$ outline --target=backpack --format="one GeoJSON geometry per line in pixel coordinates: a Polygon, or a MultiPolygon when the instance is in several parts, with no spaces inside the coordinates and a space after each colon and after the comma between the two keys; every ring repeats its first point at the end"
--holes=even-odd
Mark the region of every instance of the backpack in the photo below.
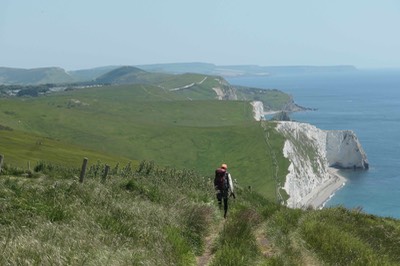
{"type": "Polygon", "coordinates": [[[215,171],[214,187],[215,186],[218,190],[223,191],[228,191],[230,186],[229,185],[229,181],[228,174],[226,171],[226,170],[220,168],[215,171]]]}

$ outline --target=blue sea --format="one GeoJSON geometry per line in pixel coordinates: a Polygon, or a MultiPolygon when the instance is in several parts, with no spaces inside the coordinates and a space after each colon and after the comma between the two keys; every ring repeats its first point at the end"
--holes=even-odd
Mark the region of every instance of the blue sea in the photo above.
{"type": "Polygon", "coordinates": [[[346,185],[340,190],[327,202],[326,207],[340,205],[350,208],[361,207],[364,212],[386,217],[400,218],[400,70],[359,70],[347,72],[289,75],[275,75],[259,77],[239,77],[227,79],[231,84],[273,89],[278,89],[292,95],[296,103],[305,107],[315,108],[318,110],[295,113],[291,115],[291,119],[309,123],[326,130],[354,130],[363,148],[367,155],[370,167],[367,171],[343,170],[339,172],[347,179],[346,185]]]}

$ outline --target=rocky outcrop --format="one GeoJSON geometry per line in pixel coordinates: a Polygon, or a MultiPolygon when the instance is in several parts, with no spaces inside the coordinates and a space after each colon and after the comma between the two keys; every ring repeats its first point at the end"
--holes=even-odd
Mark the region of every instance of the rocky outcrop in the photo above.
{"type": "Polygon", "coordinates": [[[359,168],[368,169],[369,165],[367,160],[366,155],[357,137],[353,131],[344,130],[346,131],[327,131],[326,146],[327,153],[326,154],[329,166],[339,168],[359,168]]]}
{"type": "MultiPolygon", "coordinates": [[[[291,100],[284,105],[282,106],[280,110],[270,110],[266,111],[264,103],[261,101],[251,101],[251,104],[253,108],[253,116],[256,121],[266,120],[265,119],[265,115],[276,114],[282,112],[284,112],[287,116],[287,113],[303,111],[309,110],[313,110],[314,111],[315,109],[303,107],[298,105],[291,99],[291,100]]],[[[221,101],[226,94],[219,88],[213,88],[213,90],[216,92],[218,100],[219,98],[221,101]]],[[[290,120],[289,116],[287,119],[283,119],[283,122],[284,121],[288,121],[290,120]]],[[[232,94],[236,96],[236,94],[232,93],[232,94]]]]}
{"type": "Polygon", "coordinates": [[[219,84],[219,86],[218,87],[214,87],[212,88],[216,94],[216,98],[219,100],[238,100],[238,97],[236,93],[236,89],[223,79],[221,78],[217,78],[215,79],[219,84]]]}
{"type": "Polygon", "coordinates": [[[313,108],[309,108],[305,107],[299,105],[294,102],[293,98],[291,98],[291,100],[284,105],[282,109],[282,111],[288,112],[292,112],[309,111],[314,111],[317,109],[313,108]]]}
{"type": "Polygon", "coordinates": [[[331,174],[330,167],[354,168],[368,168],[368,162],[365,154],[354,132],[350,131],[331,131],[321,130],[309,124],[294,122],[279,122],[276,127],[278,131],[282,133],[286,139],[283,152],[285,157],[289,159],[290,163],[289,170],[284,187],[289,196],[287,203],[288,207],[304,207],[313,194],[317,194],[319,189],[336,177],[331,174]]]}

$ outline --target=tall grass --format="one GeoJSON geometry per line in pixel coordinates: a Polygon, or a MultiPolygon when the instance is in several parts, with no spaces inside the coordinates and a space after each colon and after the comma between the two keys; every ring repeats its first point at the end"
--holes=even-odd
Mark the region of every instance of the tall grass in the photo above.
{"type": "Polygon", "coordinates": [[[398,221],[390,219],[385,219],[370,215],[365,214],[356,210],[348,210],[342,207],[324,210],[320,212],[315,212],[305,217],[299,228],[300,233],[307,242],[310,247],[322,258],[326,261],[332,263],[337,263],[341,265],[357,264],[364,265],[394,265],[400,263],[400,247],[399,243],[400,237],[400,230],[398,221]]]}
{"type": "Polygon", "coordinates": [[[161,167],[152,162],[144,161],[135,166],[129,164],[112,166],[108,177],[104,179],[101,172],[105,165],[99,161],[89,169],[82,184],[77,177],[80,169],[63,167],[44,162],[38,163],[32,170],[31,177],[24,172],[20,176],[10,175],[10,168],[0,176],[0,265],[194,265],[197,257],[209,248],[205,237],[212,233],[218,234],[212,246],[213,256],[209,258],[211,265],[400,265],[400,224],[398,220],[367,215],[357,210],[348,210],[341,207],[326,209],[321,211],[289,209],[269,200],[255,192],[239,186],[236,190],[236,199],[231,199],[227,219],[223,219],[216,202],[211,179],[190,170],[161,167]],[[260,231],[265,239],[263,243],[257,241],[260,231]],[[266,255],[262,250],[270,250],[266,255]]]}
{"type": "MultiPolygon", "coordinates": [[[[83,184],[73,177],[57,177],[61,168],[42,163],[36,170],[42,171],[43,175],[35,179],[24,177],[0,176],[0,247],[1,245],[0,265],[75,265],[79,264],[90,265],[124,265],[128,264],[163,265],[186,265],[194,261],[195,255],[202,252],[204,237],[215,217],[215,208],[210,205],[212,195],[209,180],[192,172],[156,167],[152,163],[143,162],[139,168],[122,167],[119,172],[111,174],[105,182],[101,182],[101,178],[90,171],[83,184]]],[[[72,168],[71,173],[77,172],[72,168]]]]}
{"type": "Polygon", "coordinates": [[[283,264],[295,264],[296,262],[301,265],[313,264],[342,265],[396,265],[400,264],[399,247],[398,243],[400,234],[399,221],[391,219],[378,217],[364,214],[358,211],[347,210],[347,209],[340,207],[321,210],[320,211],[310,210],[305,211],[288,209],[284,208],[276,212],[268,221],[267,231],[282,256],[277,254],[277,259],[283,264]]]}
{"type": "Polygon", "coordinates": [[[253,233],[253,229],[257,224],[261,222],[261,218],[257,212],[251,209],[243,208],[235,213],[233,218],[228,220],[225,224],[218,240],[215,245],[215,257],[211,265],[253,265],[260,255],[259,250],[257,246],[255,237],[253,233]]]}

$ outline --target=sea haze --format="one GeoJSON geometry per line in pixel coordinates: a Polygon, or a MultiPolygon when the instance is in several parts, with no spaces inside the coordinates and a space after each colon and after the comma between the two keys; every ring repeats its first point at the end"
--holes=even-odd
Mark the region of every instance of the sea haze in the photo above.
{"type": "Polygon", "coordinates": [[[400,95],[400,70],[360,70],[352,72],[307,74],[297,75],[229,78],[228,81],[232,84],[282,90],[293,95],[295,102],[300,105],[319,109],[315,111],[309,111],[292,114],[291,118],[298,121],[310,123],[322,129],[331,130],[353,130],[358,137],[367,155],[371,168],[367,171],[344,170],[340,173],[348,179],[345,187],[338,191],[326,206],[342,205],[349,208],[361,207],[364,212],[384,216],[400,218],[400,95]]]}

